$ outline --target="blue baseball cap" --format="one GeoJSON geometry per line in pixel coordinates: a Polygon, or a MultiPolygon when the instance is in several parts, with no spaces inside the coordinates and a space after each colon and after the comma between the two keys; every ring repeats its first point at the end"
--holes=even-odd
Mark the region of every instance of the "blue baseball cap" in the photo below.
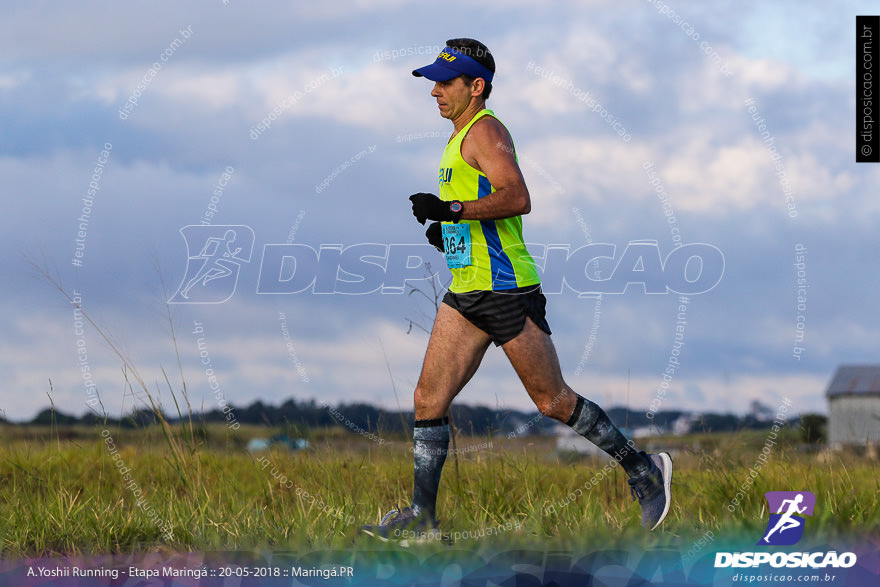
{"type": "Polygon", "coordinates": [[[444,82],[463,74],[475,78],[483,78],[487,83],[492,81],[494,73],[469,56],[449,47],[445,47],[432,64],[413,70],[412,74],[417,77],[423,77],[435,82],[444,82]]]}

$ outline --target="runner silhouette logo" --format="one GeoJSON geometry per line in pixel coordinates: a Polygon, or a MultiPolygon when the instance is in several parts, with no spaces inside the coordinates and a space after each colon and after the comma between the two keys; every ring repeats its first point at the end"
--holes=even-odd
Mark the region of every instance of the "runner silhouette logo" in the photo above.
{"type": "Polygon", "coordinates": [[[237,285],[241,264],[250,262],[255,239],[254,231],[247,225],[189,225],[180,229],[187,246],[187,265],[185,274],[178,289],[168,302],[180,304],[189,303],[222,303],[231,298],[237,285]]]}
{"type": "Polygon", "coordinates": [[[762,538],[757,544],[762,545],[787,546],[796,544],[802,538],[806,520],[805,516],[812,516],[816,499],[813,493],[806,491],[775,491],[764,493],[769,505],[770,517],[767,527],[762,538]]]}

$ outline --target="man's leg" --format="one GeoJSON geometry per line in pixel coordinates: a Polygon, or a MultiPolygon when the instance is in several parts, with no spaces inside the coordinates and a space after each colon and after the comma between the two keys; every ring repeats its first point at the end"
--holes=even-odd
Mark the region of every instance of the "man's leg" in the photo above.
{"type": "Polygon", "coordinates": [[[442,418],[454,398],[475,373],[491,341],[489,335],[475,326],[456,310],[442,302],[437,312],[414,396],[415,414],[416,420],[442,418]]]}
{"type": "Polygon", "coordinates": [[[389,512],[378,526],[363,526],[361,531],[381,539],[418,537],[425,527],[435,525],[437,492],[449,445],[449,429],[446,411],[454,398],[475,373],[491,340],[485,332],[475,326],[453,308],[444,303],[438,309],[419,379],[414,395],[415,411],[414,440],[414,478],[412,503],[410,507],[389,512]]]}
{"type": "Polygon", "coordinates": [[[449,442],[449,426],[445,415],[451,402],[475,373],[490,342],[489,336],[466,319],[456,310],[445,304],[441,304],[436,317],[423,364],[422,371],[414,394],[415,412],[414,439],[414,487],[411,507],[415,516],[425,515],[433,524],[436,516],[436,500],[442,469],[446,459],[449,442]]]}
{"type": "Polygon", "coordinates": [[[549,335],[538,327],[531,319],[526,319],[523,331],[515,338],[502,347],[533,401],[543,414],[566,424],[610,455],[616,458],[630,477],[642,475],[650,470],[650,463],[648,459],[628,444],[622,433],[615,427],[601,407],[576,393],[564,382],[555,349],[549,335]]]}
{"type": "Polygon", "coordinates": [[[573,392],[563,380],[556,352],[549,335],[538,327],[531,319],[527,317],[522,333],[502,346],[530,396],[543,414],[565,423],[619,461],[630,478],[629,483],[642,508],[642,525],[652,530],[664,520],[669,509],[671,497],[672,462],[667,453],[649,456],[629,445],[622,433],[615,427],[606,414],[599,406],[573,392]]]}

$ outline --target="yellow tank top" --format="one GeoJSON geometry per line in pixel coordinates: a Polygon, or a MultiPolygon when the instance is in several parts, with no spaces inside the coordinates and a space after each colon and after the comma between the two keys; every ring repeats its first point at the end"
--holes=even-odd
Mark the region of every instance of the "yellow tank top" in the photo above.
{"type": "MultiPolygon", "coordinates": [[[[448,289],[454,293],[476,291],[501,291],[541,283],[534,262],[523,242],[521,216],[495,220],[462,220],[460,224],[470,224],[471,244],[471,265],[461,268],[450,268],[454,280],[448,289]]],[[[461,144],[473,124],[484,116],[495,116],[491,110],[485,109],[477,113],[474,117],[447,145],[441,159],[439,173],[439,197],[446,201],[458,200],[463,202],[480,199],[495,191],[486,176],[468,164],[461,155],[461,144]]]]}

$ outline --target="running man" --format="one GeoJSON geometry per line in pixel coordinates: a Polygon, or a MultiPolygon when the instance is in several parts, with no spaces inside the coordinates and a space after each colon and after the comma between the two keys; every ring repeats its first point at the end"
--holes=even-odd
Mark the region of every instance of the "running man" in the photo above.
{"type": "Polygon", "coordinates": [[[242,250],[239,246],[233,251],[230,247],[235,241],[236,233],[232,230],[227,230],[222,238],[213,237],[208,239],[199,254],[191,259],[204,259],[203,264],[197,273],[187,284],[181,292],[183,298],[188,299],[188,293],[199,282],[204,288],[211,281],[233,274],[232,266],[237,265],[236,261],[245,261],[235,256],[242,250]]]}
{"type": "Polygon", "coordinates": [[[771,529],[763,539],[765,543],[769,544],[769,537],[778,530],[780,534],[785,531],[790,529],[799,527],[802,522],[793,518],[793,514],[801,514],[807,510],[807,505],[800,509],[798,505],[803,502],[804,497],[802,493],[798,493],[795,498],[782,501],[778,510],[776,513],[781,515],[773,529],[771,529]],[[783,513],[786,504],[789,504],[788,510],[783,513]]]}
{"type": "Polygon", "coordinates": [[[453,123],[453,131],[439,164],[439,196],[420,192],[411,196],[413,214],[421,224],[433,219],[426,232],[429,242],[445,252],[453,280],[437,312],[414,397],[414,486],[411,506],[389,512],[378,526],[363,526],[365,532],[383,539],[398,537],[405,531],[436,533],[436,499],[450,438],[447,411],[453,399],[473,376],[491,342],[501,347],[540,412],[569,426],[617,460],[629,476],[633,498],[640,500],[643,527],[653,530],[663,521],[670,509],[672,462],[668,454],[648,455],[633,448],[598,405],[574,392],[564,381],[545,315],[545,301],[533,260],[523,242],[521,216],[532,210],[529,193],[517,162],[513,142],[505,126],[486,107],[495,70],[495,60],[485,45],[472,39],[452,39],[432,64],[411,72],[435,83],[431,94],[436,100],[440,115],[453,123]]]}

